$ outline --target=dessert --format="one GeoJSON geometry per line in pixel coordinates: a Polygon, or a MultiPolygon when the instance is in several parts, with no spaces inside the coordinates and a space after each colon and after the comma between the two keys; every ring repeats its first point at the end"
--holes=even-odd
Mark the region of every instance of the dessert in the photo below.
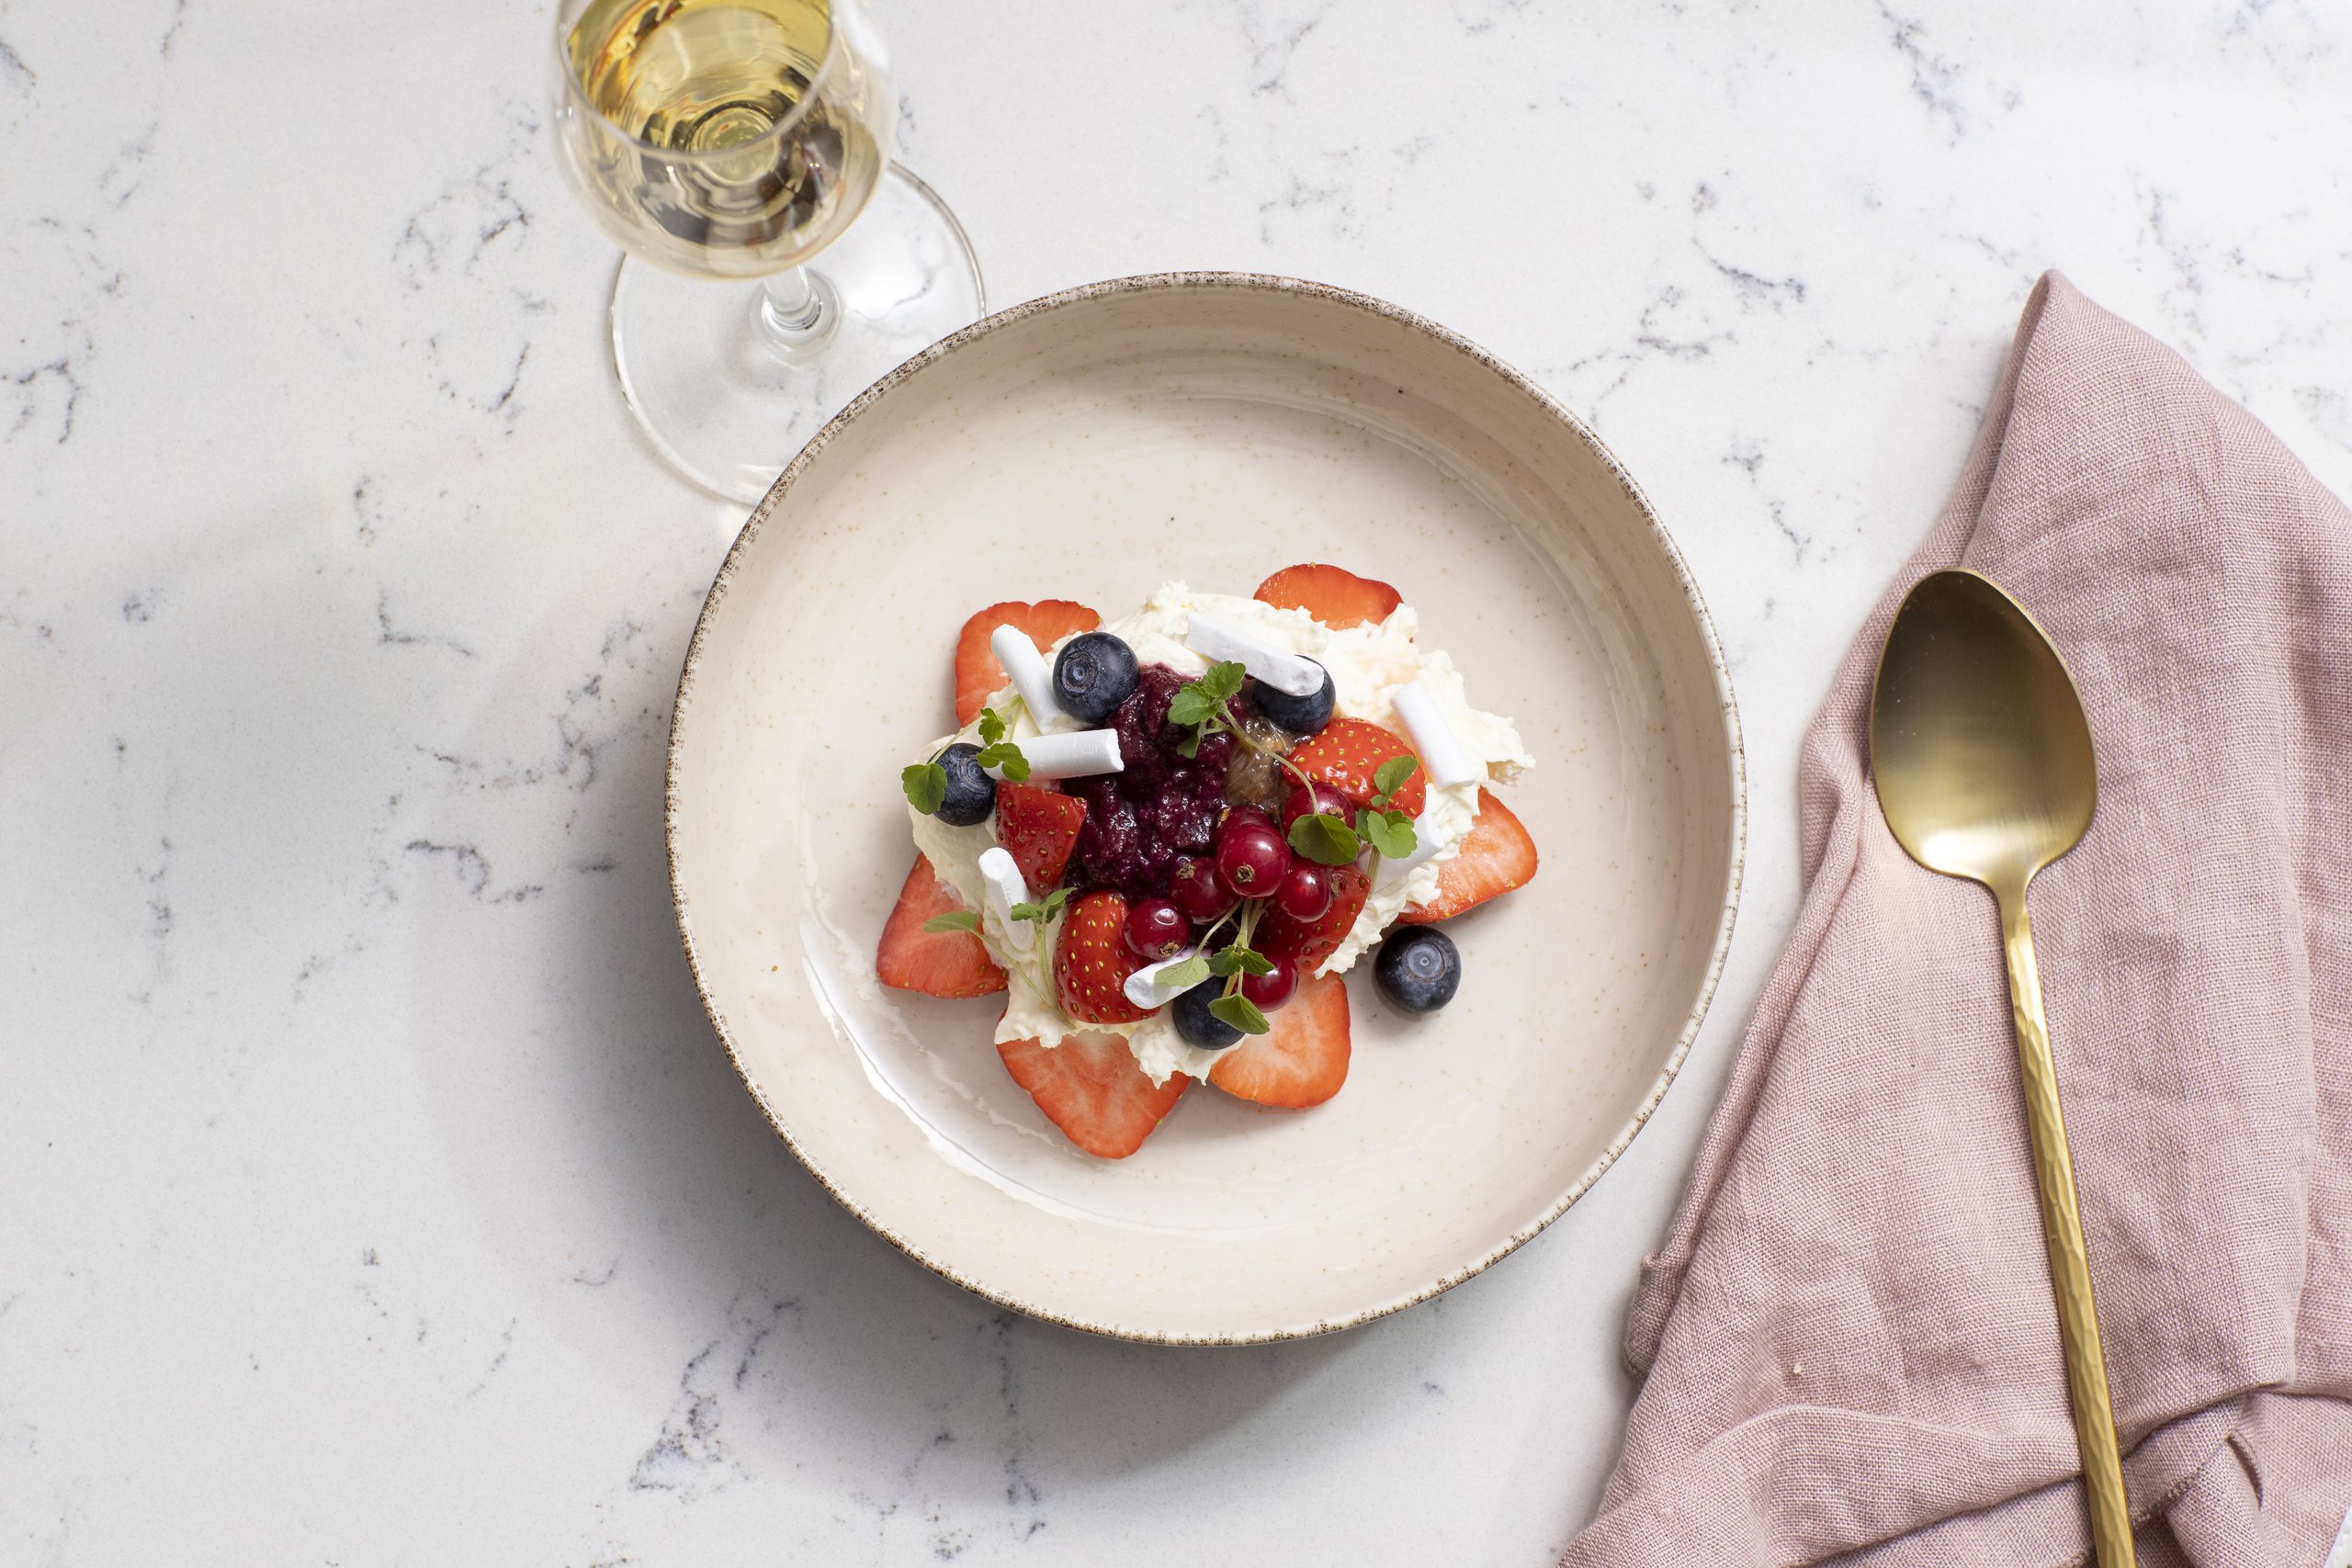
{"type": "Polygon", "coordinates": [[[1320,563],[1277,571],[1247,599],[1166,584],[1119,622],[1068,601],[992,604],[965,624],[954,656],[956,730],[900,772],[918,856],[878,944],[876,973],[885,984],[948,998],[1005,995],[994,1038],[1007,1070],[1078,1147],[1107,1158],[1134,1153],[1195,1080],[1262,1105],[1306,1109],[1339,1092],[1351,1064],[1348,970],[1376,947],[1379,990],[1401,1013],[1434,1012],[1456,994],[1464,967],[1456,943],[1429,927],[1525,884],[1538,864],[1533,840],[1492,788],[1532,763],[1510,720],[1470,707],[1452,659],[1417,644],[1418,617],[1392,586],[1320,563]]]}

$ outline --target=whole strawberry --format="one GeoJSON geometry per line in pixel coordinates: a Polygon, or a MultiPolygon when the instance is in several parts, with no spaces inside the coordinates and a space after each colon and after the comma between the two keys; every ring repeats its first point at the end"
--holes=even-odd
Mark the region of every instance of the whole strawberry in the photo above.
{"type": "MultiPolygon", "coordinates": [[[[1335,787],[1357,807],[1369,805],[1379,792],[1374,779],[1382,764],[1395,758],[1413,754],[1408,741],[1391,731],[1364,720],[1342,717],[1332,720],[1322,731],[1292,750],[1288,760],[1309,778],[1335,787]]],[[[1396,789],[1390,806],[1408,818],[1418,818],[1426,804],[1425,771],[1417,767],[1396,789]]]]}
{"type": "Polygon", "coordinates": [[[1073,900],[1065,914],[1055,962],[1057,985],[1063,1010],[1077,1022],[1129,1023],[1149,1017],[1148,1010],[1135,1006],[1125,994],[1125,980],[1146,962],[1129,950],[1123,940],[1129,908],[1125,898],[1114,891],[1100,888],[1073,900]]]}
{"type": "Polygon", "coordinates": [[[1059,885],[1088,815],[1084,800],[1054,790],[1007,782],[998,786],[996,800],[996,832],[1001,845],[1013,856],[1034,897],[1041,897],[1059,885]]]}

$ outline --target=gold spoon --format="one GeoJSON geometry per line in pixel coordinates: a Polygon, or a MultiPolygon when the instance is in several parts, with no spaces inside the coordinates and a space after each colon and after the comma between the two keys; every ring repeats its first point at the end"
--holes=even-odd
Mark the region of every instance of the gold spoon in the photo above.
{"type": "Polygon", "coordinates": [[[1970,570],[1941,570],[1915,584],[1892,623],[1879,663],[1871,710],[1871,764],[1878,797],[1892,832],[1912,858],[1934,872],[1982,883],[1997,899],[2045,1238],[2088,1503],[2091,1533],[2098,1568],[2130,1568],[2135,1557],[2077,1198],[2042,1006],[2027,902],[2030,878],[2081,840],[2096,810],[2097,770],[2091,738],[2078,694],[2059,654],[2027,612],[1994,582],[1970,570]]]}

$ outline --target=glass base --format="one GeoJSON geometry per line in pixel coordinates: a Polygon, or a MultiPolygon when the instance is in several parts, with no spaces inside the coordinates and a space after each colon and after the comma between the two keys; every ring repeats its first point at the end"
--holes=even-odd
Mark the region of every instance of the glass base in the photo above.
{"type": "Polygon", "coordinates": [[[830,310],[828,324],[811,340],[786,354],[775,353],[759,321],[765,284],[684,277],[632,258],[623,261],[616,280],[610,311],[615,365],[625,399],[656,448],[680,473],[705,490],[743,503],[760,501],[782,469],[825,422],[876,379],[922,348],[986,314],[979,267],[961,226],[928,186],[894,163],[850,229],[807,265],[807,275],[830,310]]]}

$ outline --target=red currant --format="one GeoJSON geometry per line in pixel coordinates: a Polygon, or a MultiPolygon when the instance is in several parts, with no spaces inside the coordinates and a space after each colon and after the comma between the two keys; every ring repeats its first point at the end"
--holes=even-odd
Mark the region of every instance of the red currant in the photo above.
{"type": "Polygon", "coordinates": [[[1246,974],[1241,982],[1241,994],[1262,1011],[1272,1011],[1290,1000],[1297,987],[1299,975],[1295,959],[1287,953],[1271,952],[1261,954],[1273,966],[1266,974],[1246,974]]]}
{"type": "Polygon", "coordinates": [[[1148,898],[1139,900],[1129,908],[1124,932],[1125,944],[1135,953],[1151,962],[1170,958],[1190,943],[1191,922],[1184,911],[1170,899],[1148,898]]]}
{"type": "Polygon", "coordinates": [[[1329,911],[1335,898],[1329,874],[1323,866],[1310,862],[1296,861],[1272,895],[1274,908],[1288,919],[1304,924],[1318,920],[1329,911]]]}
{"type": "Polygon", "coordinates": [[[1213,921],[1232,908],[1236,898],[1219,882],[1214,862],[1206,856],[1179,858],[1170,872],[1170,897],[1175,905],[1194,921],[1213,921]]]}
{"type": "Polygon", "coordinates": [[[1353,804],[1335,787],[1328,784],[1317,783],[1311,787],[1302,785],[1293,789],[1282,807],[1281,828],[1284,834],[1300,817],[1316,814],[1330,815],[1351,826],[1354,820],[1353,804]]]}
{"type": "Polygon", "coordinates": [[[1220,824],[1220,831],[1237,831],[1246,826],[1255,825],[1278,833],[1283,829],[1278,829],[1272,815],[1261,806],[1242,805],[1231,807],[1225,814],[1220,824]]]}
{"type": "Polygon", "coordinates": [[[1215,855],[1218,878],[1229,892],[1242,898],[1263,898],[1271,896],[1291,867],[1291,852],[1272,829],[1254,821],[1227,826],[1221,833],[1215,855]]]}

